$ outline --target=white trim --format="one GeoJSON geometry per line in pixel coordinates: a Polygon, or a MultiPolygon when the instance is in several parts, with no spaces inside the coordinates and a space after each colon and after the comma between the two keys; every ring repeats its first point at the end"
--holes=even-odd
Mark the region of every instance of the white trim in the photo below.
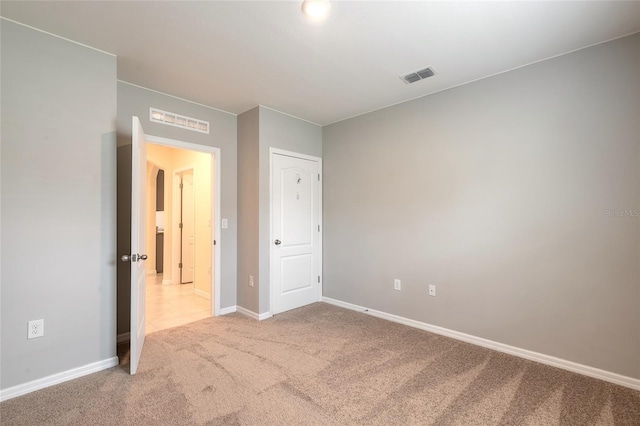
{"type": "Polygon", "coordinates": [[[174,282],[170,279],[163,279],[162,281],[162,285],[170,285],[174,282]]]}
{"type": "Polygon", "coordinates": [[[116,339],[117,344],[125,343],[130,341],[130,332],[125,332],[127,333],[122,333],[117,335],[117,341],[116,339]]]}
{"type": "MultiPolygon", "coordinates": [[[[322,301],[323,287],[323,230],[323,206],[322,202],[323,198],[323,166],[321,157],[314,156],[276,148],[270,147],[269,152],[269,241],[273,241],[274,237],[272,227],[273,195],[273,159],[274,155],[278,155],[317,162],[319,169],[319,176],[318,189],[319,193],[318,208],[318,224],[320,228],[318,244],[318,250],[319,258],[318,271],[319,277],[317,301],[322,301]]],[[[269,283],[274,282],[271,266],[272,258],[271,260],[272,247],[270,244],[269,255],[269,283]]],[[[273,312],[274,289],[275,287],[270,284],[269,295],[269,300],[270,308],[273,312]]],[[[265,319],[273,315],[269,314],[265,319]]]]}
{"type": "Polygon", "coordinates": [[[222,308],[221,309],[219,315],[225,315],[237,312],[237,306],[233,305],[233,306],[222,308]]]}
{"type": "Polygon", "coordinates": [[[210,300],[211,298],[211,294],[206,292],[199,289],[194,289],[194,294],[199,295],[197,296],[203,297],[210,300]]]}
{"type": "Polygon", "coordinates": [[[240,306],[236,306],[235,308],[236,308],[235,312],[237,312],[241,314],[249,317],[256,320],[261,321],[272,317],[272,314],[270,312],[266,312],[261,314],[258,314],[250,310],[240,306]]]}
{"type": "Polygon", "coordinates": [[[61,39],[74,44],[96,51],[110,56],[117,57],[117,55],[79,42],[61,36],[29,25],[25,24],[21,22],[10,19],[0,15],[0,20],[5,20],[41,33],[43,33],[56,38],[61,39]]]}
{"type": "Polygon", "coordinates": [[[117,83],[118,82],[152,92],[166,96],[182,101],[203,107],[217,111],[223,113],[235,116],[237,116],[237,114],[223,110],[207,105],[176,96],[162,92],[142,86],[132,83],[123,80],[117,79],[117,83]]]}
{"type": "Polygon", "coordinates": [[[216,147],[190,143],[162,137],[147,135],[146,138],[148,143],[182,149],[208,153],[212,155],[211,165],[212,169],[211,177],[213,181],[211,187],[215,193],[211,200],[212,204],[211,210],[216,222],[211,221],[212,227],[212,239],[217,242],[212,251],[212,265],[214,265],[214,275],[211,283],[213,296],[211,309],[214,316],[220,315],[221,271],[221,249],[222,245],[221,230],[221,149],[216,147]]]}
{"type": "Polygon", "coordinates": [[[486,339],[448,329],[399,316],[326,297],[321,300],[326,303],[367,314],[373,316],[455,339],[522,358],[587,376],[623,386],[640,391],[640,379],[630,377],[592,367],[544,354],[512,346],[486,339]]]}
{"type": "Polygon", "coordinates": [[[249,317],[256,320],[259,320],[259,315],[256,313],[252,311],[241,306],[236,306],[236,312],[249,317]]]}
{"type": "MultiPolygon", "coordinates": [[[[274,154],[285,156],[302,159],[312,161],[318,162],[321,167],[322,165],[322,158],[320,157],[309,155],[291,151],[270,147],[269,152],[270,156],[274,154]]],[[[322,167],[320,170],[322,171],[322,167]]]]}
{"type": "Polygon", "coordinates": [[[90,374],[119,365],[118,357],[112,357],[104,360],[85,365],[85,366],[75,368],[59,373],[54,374],[43,378],[34,380],[23,384],[0,390],[0,401],[4,401],[42,389],[71,380],[90,374]]]}
{"type": "Polygon", "coordinates": [[[146,270],[146,275],[148,276],[153,275],[157,275],[157,271],[155,269],[153,270],[146,270]]]}
{"type": "Polygon", "coordinates": [[[272,317],[273,316],[269,311],[261,314],[259,314],[258,319],[260,321],[262,321],[272,317]]]}

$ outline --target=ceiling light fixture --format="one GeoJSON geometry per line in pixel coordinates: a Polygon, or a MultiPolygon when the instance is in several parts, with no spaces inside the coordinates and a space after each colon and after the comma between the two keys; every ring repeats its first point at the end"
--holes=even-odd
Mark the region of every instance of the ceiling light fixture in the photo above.
{"type": "Polygon", "coordinates": [[[310,18],[314,20],[321,20],[325,18],[328,14],[331,6],[328,0],[304,0],[302,3],[302,10],[305,15],[310,18]]]}

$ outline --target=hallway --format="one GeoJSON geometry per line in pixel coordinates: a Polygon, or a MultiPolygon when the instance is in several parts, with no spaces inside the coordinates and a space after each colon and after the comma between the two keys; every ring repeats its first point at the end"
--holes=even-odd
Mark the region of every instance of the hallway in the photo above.
{"type": "Polygon", "coordinates": [[[146,276],[146,330],[147,334],[197,321],[211,316],[211,300],[194,294],[194,284],[162,285],[163,274],[146,276]]]}

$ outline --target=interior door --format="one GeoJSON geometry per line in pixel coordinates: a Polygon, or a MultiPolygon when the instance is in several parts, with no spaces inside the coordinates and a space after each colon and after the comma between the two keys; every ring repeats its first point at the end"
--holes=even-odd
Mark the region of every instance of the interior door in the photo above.
{"type": "Polygon", "coordinates": [[[131,314],[130,347],[130,375],[136,373],[140,359],[145,337],[146,281],[146,270],[144,262],[146,258],[146,169],[146,139],[141,125],[138,118],[134,116],[132,121],[132,204],[131,227],[131,254],[128,259],[131,263],[131,314]]]}
{"type": "Polygon", "coordinates": [[[192,283],[194,279],[195,247],[195,196],[193,174],[189,173],[182,174],[181,191],[181,256],[181,283],[192,283]]]}
{"type": "Polygon", "coordinates": [[[321,300],[320,271],[320,220],[321,208],[320,161],[272,153],[272,219],[271,264],[271,313],[275,314],[316,302],[321,300]]]}

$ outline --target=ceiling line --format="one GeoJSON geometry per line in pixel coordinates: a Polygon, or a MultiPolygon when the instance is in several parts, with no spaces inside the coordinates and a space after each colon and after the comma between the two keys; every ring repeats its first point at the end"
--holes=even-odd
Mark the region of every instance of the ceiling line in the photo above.
{"type": "MultiPolygon", "coordinates": [[[[282,111],[266,106],[262,104],[258,104],[258,106],[273,111],[286,115],[299,120],[304,121],[317,126],[321,127],[325,126],[303,118],[282,111]]],[[[249,110],[256,108],[254,107],[249,110]]]]}
{"type": "Polygon", "coordinates": [[[193,101],[173,95],[149,88],[132,83],[119,79],[116,81],[122,83],[132,86],[159,94],[173,98],[179,100],[200,106],[215,110],[219,112],[235,116],[239,115],[234,113],[230,112],[201,103],[193,101]]]}
{"type": "Polygon", "coordinates": [[[112,56],[117,58],[117,55],[82,43],[55,34],[23,23],[21,22],[10,19],[0,15],[0,20],[5,20],[24,27],[46,34],[66,41],[89,49],[108,55],[112,56]]]}

